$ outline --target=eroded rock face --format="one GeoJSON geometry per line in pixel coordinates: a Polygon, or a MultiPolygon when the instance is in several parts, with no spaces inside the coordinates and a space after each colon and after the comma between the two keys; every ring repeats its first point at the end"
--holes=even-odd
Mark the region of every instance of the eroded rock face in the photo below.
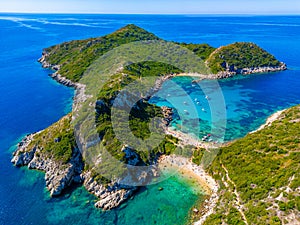
{"type": "Polygon", "coordinates": [[[65,86],[70,87],[76,87],[77,85],[77,84],[66,78],[62,76],[56,72],[55,73],[48,75],[58,82],[65,86]]]}
{"type": "Polygon", "coordinates": [[[49,191],[51,196],[56,196],[61,194],[64,189],[68,187],[74,182],[82,182],[78,178],[83,168],[83,164],[79,150],[75,149],[71,159],[68,163],[64,164],[61,162],[55,160],[47,155],[41,151],[38,146],[34,146],[32,149],[28,149],[29,144],[34,138],[34,133],[25,137],[20,143],[17,150],[15,151],[13,159],[10,161],[16,166],[25,166],[27,165],[29,169],[35,169],[40,170],[45,172],[45,176],[46,186],[49,191]]]}
{"type": "Polygon", "coordinates": [[[168,126],[171,122],[173,119],[173,109],[169,107],[165,106],[160,107],[162,108],[163,115],[164,117],[163,122],[165,126],[168,126]]]}
{"type": "Polygon", "coordinates": [[[226,67],[226,71],[222,71],[216,74],[211,76],[215,78],[216,79],[220,79],[229,78],[239,74],[244,75],[256,74],[260,73],[264,73],[277,72],[287,70],[287,65],[284,63],[282,63],[278,66],[274,66],[256,67],[248,68],[238,69],[233,66],[235,65],[230,65],[230,66],[226,64],[225,69],[226,67]]]}
{"type": "Polygon", "coordinates": [[[15,166],[21,166],[28,165],[31,161],[33,158],[36,151],[36,149],[35,147],[31,149],[28,150],[28,146],[32,139],[34,135],[35,134],[30,134],[23,138],[23,139],[18,145],[18,150],[13,153],[13,157],[11,161],[15,166]]]}
{"type": "MultiPolygon", "coordinates": [[[[68,187],[74,183],[82,183],[88,191],[98,197],[99,201],[95,203],[95,207],[102,208],[105,210],[109,210],[118,206],[130,198],[137,189],[137,187],[119,184],[123,182],[113,181],[109,185],[104,185],[99,182],[97,182],[90,171],[85,171],[83,174],[83,169],[84,165],[82,159],[80,151],[78,149],[74,149],[72,157],[68,163],[64,163],[54,160],[55,159],[45,153],[37,146],[30,148],[30,144],[34,139],[34,133],[25,137],[19,144],[17,149],[14,153],[13,159],[10,161],[16,166],[28,166],[29,169],[33,169],[40,170],[45,172],[45,178],[46,186],[49,191],[51,196],[58,196],[68,187]]],[[[139,159],[137,154],[128,147],[123,149],[125,150],[131,165],[135,165],[139,163],[139,159]]],[[[142,181],[147,178],[148,174],[136,174],[142,181]]],[[[134,178],[130,177],[125,177],[129,179],[127,182],[133,182],[134,178]]]]}
{"type": "Polygon", "coordinates": [[[95,207],[99,208],[103,208],[105,210],[109,210],[118,206],[132,196],[133,194],[137,189],[137,187],[132,187],[126,186],[126,189],[122,186],[117,183],[119,182],[113,182],[105,186],[96,182],[92,176],[91,177],[91,172],[86,172],[88,173],[83,174],[84,184],[85,188],[91,193],[95,195],[95,196],[99,198],[99,201],[95,203],[95,207]]]}

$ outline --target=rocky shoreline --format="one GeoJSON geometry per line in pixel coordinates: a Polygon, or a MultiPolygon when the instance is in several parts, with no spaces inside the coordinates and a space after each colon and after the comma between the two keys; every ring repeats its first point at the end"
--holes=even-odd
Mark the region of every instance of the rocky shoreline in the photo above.
{"type": "Polygon", "coordinates": [[[196,77],[200,79],[193,81],[195,82],[199,82],[202,80],[206,79],[211,80],[215,80],[231,78],[238,75],[245,75],[243,76],[254,74],[260,74],[267,73],[284,71],[288,69],[286,64],[282,62],[280,66],[272,66],[260,67],[246,68],[229,71],[231,70],[228,70],[219,72],[216,74],[208,74],[188,73],[183,73],[175,75],[177,76],[187,76],[196,77]]]}
{"type": "Polygon", "coordinates": [[[250,132],[248,133],[251,134],[257,132],[263,129],[268,126],[271,126],[274,121],[278,120],[284,111],[287,111],[285,110],[282,110],[278,111],[273,114],[269,117],[267,119],[265,123],[260,126],[257,130],[250,132]]]}
{"type": "MultiPolygon", "coordinates": [[[[107,210],[117,207],[132,196],[138,187],[121,186],[116,180],[106,185],[97,182],[93,176],[91,171],[87,171],[83,172],[84,163],[79,149],[74,148],[72,156],[68,163],[64,164],[42,153],[42,151],[37,144],[29,149],[30,144],[35,140],[35,136],[41,132],[28,135],[19,143],[11,161],[16,166],[26,166],[30,169],[40,170],[45,172],[45,176],[46,186],[49,191],[51,196],[59,196],[63,191],[74,183],[82,183],[88,191],[98,197],[99,201],[95,202],[95,207],[107,210]]],[[[187,173],[195,174],[202,183],[203,187],[207,187],[206,191],[210,192],[210,199],[204,203],[205,211],[200,221],[194,224],[202,224],[205,219],[212,213],[218,198],[217,193],[218,187],[213,178],[206,174],[204,170],[187,162],[185,169],[187,173]]],[[[47,62],[48,53],[44,51],[41,58],[38,60],[42,65],[43,68],[48,68],[56,71],[49,75],[58,82],[66,86],[74,88],[76,92],[74,99],[74,107],[78,106],[80,102],[85,101],[85,85],[73,82],[62,76],[58,72],[61,65],[53,65],[47,62]]],[[[242,74],[246,74],[281,71],[286,69],[285,63],[280,67],[272,68],[270,67],[243,69],[242,74]]],[[[161,88],[163,82],[177,75],[172,74],[170,75],[161,77],[156,81],[154,86],[144,98],[147,99],[161,88]]],[[[226,71],[215,75],[198,75],[202,79],[221,79],[231,77],[238,73],[226,71]]],[[[167,107],[162,107],[163,113],[165,118],[164,125],[168,126],[172,118],[173,113],[171,109],[167,107]]],[[[169,130],[167,133],[174,135],[169,130]]],[[[187,139],[189,144],[192,139],[187,139]]],[[[198,74],[191,74],[192,77],[198,74]]],[[[197,141],[198,145],[201,143],[197,141]]]]}
{"type": "Polygon", "coordinates": [[[247,68],[228,70],[220,72],[214,75],[214,79],[224,79],[232,77],[236,75],[247,75],[264,73],[277,72],[287,70],[287,68],[286,64],[282,62],[280,66],[273,66],[257,67],[247,68]]]}
{"type": "MultiPolygon", "coordinates": [[[[81,156],[81,152],[77,148],[78,155],[72,155],[72,158],[69,163],[63,165],[52,158],[48,158],[39,154],[38,145],[32,149],[26,149],[33,140],[34,142],[34,137],[37,133],[28,135],[18,144],[17,149],[13,154],[13,159],[10,161],[16,166],[28,166],[29,169],[34,169],[46,172],[45,173],[45,178],[46,186],[49,191],[51,196],[59,196],[63,191],[74,183],[78,183],[83,184],[87,191],[96,196],[100,200],[95,203],[95,207],[107,210],[117,207],[133,195],[137,188],[128,186],[124,187],[119,185],[116,181],[110,183],[106,185],[103,185],[95,180],[90,170],[83,172],[84,163],[81,156]]],[[[78,107],[82,101],[83,103],[87,97],[85,94],[85,85],[74,82],[60,75],[58,72],[61,66],[48,63],[46,59],[49,55],[46,51],[43,50],[42,57],[37,61],[41,63],[43,68],[51,69],[56,72],[48,75],[53,79],[59,83],[68,87],[74,88],[76,91],[73,101],[73,107],[78,107]]]]}
{"type": "MultiPolygon", "coordinates": [[[[65,164],[58,162],[53,158],[41,153],[41,150],[38,145],[29,148],[30,144],[35,140],[35,136],[42,132],[42,131],[36,133],[30,134],[24,137],[22,141],[19,143],[11,161],[16,167],[26,166],[30,169],[34,169],[45,172],[45,178],[46,186],[52,197],[61,195],[65,189],[69,187],[74,183],[83,184],[87,191],[96,196],[100,200],[95,203],[95,207],[105,210],[109,210],[119,206],[134,194],[134,193],[138,188],[133,186],[121,185],[116,181],[112,181],[111,183],[104,185],[96,181],[91,171],[83,171],[84,163],[82,159],[80,150],[76,148],[73,152],[71,160],[65,164]]],[[[48,75],[59,83],[66,86],[74,88],[76,91],[74,99],[73,107],[78,107],[80,103],[85,101],[86,97],[85,92],[85,85],[73,82],[62,76],[58,72],[60,65],[52,65],[46,61],[48,54],[44,51],[41,58],[38,60],[42,65],[43,68],[47,68],[56,72],[48,75]]],[[[165,80],[169,79],[174,75],[170,75],[159,78],[156,82],[154,86],[147,94],[147,98],[150,98],[152,94],[158,91],[165,80]]],[[[172,110],[167,107],[162,107],[164,116],[163,125],[167,126],[172,119],[172,110]]],[[[132,157],[132,154],[128,154],[128,157],[132,157]]]]}
{"type": "Polygon", "coordinates": [[[96,181],[92,175],[91,171],[83,171],[84,163],[81,156],[81,152],[77,148],[73,149],[72,156],[68,163],[63,163],[56,160],[47,154],[43,153],[41,148],[37,145],[30,147],[30,144],[35,140],[35,136],[43,131],[25,136],[22,141],[18,144],[17,149],[13,154],[13,157],[11,161],[17,167],[27,166],[29,169],[33,169],[45,172],[45,180],[46,186],[49,191],[51,197],[60,196],[66,188],[70,187],[73,183],[81,184],[91,193],[95,195],[100,200],[95,203],[95,207],[99,208],[103,208],[103,210],[108,210],[117,207],[133,195],[137,188],[128,186],[121,186],[118,182],[114,181],[106,185],[104,185],[96,181]]]}
{"type": "Polygon", "coordinates": [[[81,179],[80,175],[83,169],[83,162],[80,153],[78,149],[74,149],[71,160],[68,163],[64,164],[55,160],[42,152],[42,148],[37,145],[30,147],[30,144],[35,140],[35,136],[39,134],[40,132],[28,135],[18,144],[17,150],[13,153],[13,157],[11,161],[14,165],[19,167],[26,166],[30,169],[40,170],[45,172],[45,178],[46,186],[50,193],[50,196],[56,196],[60,195],[63,191],[73,183],[81,183],[81,179]]]}

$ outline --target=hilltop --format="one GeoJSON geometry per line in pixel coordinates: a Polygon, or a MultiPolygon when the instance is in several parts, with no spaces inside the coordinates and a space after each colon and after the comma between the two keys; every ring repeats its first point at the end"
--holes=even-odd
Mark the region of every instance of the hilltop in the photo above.
{"type": "MultiPolygon", "coordinates": [[[[97,166],[92,168],[86,163],[89,156],[81,153],[76,143],[74,135],[74,128],[71,123],[73,114],[68,114],[59,121],[43,131],[29,135],[19,144],[12,161],[17,166],[27,166],[31,169],[38,169],[46,172],[46,185],[52,196],[60,195],[66,188],[74,183],[83,183],[87,190],[97,196],[99,200],[94,206],[108,210],[118,206],[133,195],[137,188],[133,185],[122,185],[114,178],[109,176],[109,172],[114,170],[118,173],[124,173],[123,168],[112,165],[105,161],[104,155],[99,154],[99,167],[105,167],[108,174],[99,172],[97,166]]],[[[184,146],[179,139],[167,134],[158,146],[148,151],[142,151],[120,142],[114,132],[111,115],[112,106],[119,92],[127,85],[144,77],[153,77],[158,81],[153,84],[155,90],[159,89],[162,83],[171,77],[184,72],[181,68],[168,64],[149,60],[122,66],[117,72],[110,76],[98,91],[96,104],[94,106],[97,134],[101,143],[112,156],[119,162],[123,162],[132,165],[148,166],[154,164],[160,155],[181,154],[187,155],[194,146],[184,146]]],[[[111,34],[97,38],[67,42],[44,49],[42,57],[40,61],[44,67],[56,70],[52,77],[65,85],[75,87],[77,92],[81,92],[80,80],[86,71],[96,59],[115,48],[124,44],[140,41],[164,41],[151,33],[134,25],[128,25],[111,34]]],[[[222,78],[242,73],[245,69],[250,68],[250,73],[278,71],[286,69],[285,65],[281,63],[271,55],[253,43],[237,43],[217,49],[206,44],[174,43],[180,46],[190,50],[203,61],[203,65],[222,78]]],[[[160,118],[160,128],[163,132],[172,119],[173,111],[167,107],[158,107],[148,102],[149,96],[145,96],[132,107],[129,118],[130,128],[134,136],[144,140],[150,136],[149,124],[154,117],[160,118]]],[[[253,145],[242,139],[223,149],[210,169],[211,174],[219,181],[221,185],[226,176],[222,170],[222,165],[229,171],[231,178],[238,186],[238,191],[245,191],[241,189],[249,184],[244,183],[240,185],[237,181],[241,175],[236,172],[228,159],[231,147],[237,150],[233,153],[239,156],[240,145],[235,143],[247,143],[249,151],[245,152],[245,157],[249,162],[258,159],[251,155],[253,145]]],[[[228,189],[226,194],[222,198],[214,216],[210,217],[209,221],[215,222],[219,218],[224,221],[223,215],[236,215],[237,219],[242,221],[234,207],[224,214],[223,202],[230,203],[234,192],[228,189]]],[[[138,180],[143,182],[154,177],[157,171],[155,169],[150,171],[148,175],[139,174],[138,180]]],[[[203,153],[195,151],[193,161],[198,162],[203,153]]],[[[249,221],[256,221],[256,217],[252,218],[253,212],[249,211],[249,221]]],[[[290,161],[283,158],[282,163],[288,168],[290,161]]],[[[270,176],[270,171],[266,169],[264,178],[270,176]]],[[[128,174],[127,178],[134,180],[132,176],[128,174]]],[[[79,103],[77,94],[74,100],[79,103]]],[[[221,194],[226,191],[222,185],[222,190],[221,194]]],[[[267,220],[263,216],[257,218],[267,220]]],[[[258,186],[261,183],[252,183],[258,186]]],[[[120,116],[125,112],[120,111],[120,116]]],[[[288,154],[286,149],[283,154],[288,154]]],[[[270,153],[263,156],[269,157],[270,153]]],[[[256,137],[257,133],[250,137],[256,137]]],[[[210,74],[206,74],[210,79],[210,74]]],[[[249,199],[245,196],[245,201],[249,199]]]]}
{"type": "Polygon", "coordinates": [[[130,24],[118,30],[111,34],[101,37],[95,38],[91,38],[84,40],[79,40],[67,42],[44,49],[43,54],[43,58],[40,60],[45,62],[44,66],[58,71],[60,75],[74,82],[79,81],[83,74],[95,59],[111,50],[120,45],[136,41],[149,40],[160,40],[157,36],[143,29],[132,24],[130,24]]]}
{"type": "MultiPolygon", "coordinates": [[[[63,77],[74,82],[78,82],[92,62],[100,56],[121,45],[137,41],[158,40],[163,40],[155,35],[135,25],[131,24],[122,28],[111,34],[101,37],[67,42],[44,49],[42,58],[38,61],[42,62],[44,67],[53,69],[63,77]]],[[[255,44],[243,42],[215,48],[207,44],[180,43],[174,42],[176,44],[193,52],[203,60],[212,74],[217,74],[219,78],[223,78],[230,77],[237,74],[242,74],[261,73],[279,71],[286,69],[286,65],[278,60],[272,55],[255,44]]]]}
{"type": "Polygon", "coordinates": [[[268,72],[284,70],[286,69],[286,65],[278,60],[272,55],[257,45],[253,43],[242,42],[238,42],[229,45],[220,47],[211,53],[206,62],[209,67],[213,73],[226,72],[232,73],[233,75],[238,74],[247,74],[263,72],[268,72]]]}

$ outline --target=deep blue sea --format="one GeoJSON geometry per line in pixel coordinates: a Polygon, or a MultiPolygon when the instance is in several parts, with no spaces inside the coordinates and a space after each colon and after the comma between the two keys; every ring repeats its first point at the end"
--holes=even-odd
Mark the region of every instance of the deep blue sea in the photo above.
{"type": "MultiPolygon", "coordinates": [[[[100,36],[110,33],[127,24],[133,23],[146,29],[167,40],[201,43],[208,43],[216,47],[239,41],[249,41],[254,42],[273,54],[280,60],[287,63],[289,70],[284,72],[262,75],[256,75],[241,79],[224,80],[219,82],[226,103],[227,113],[227,132],[225,138],[228,140],[241,137],[248,132],[257,128],[274,112],[300,103],[300,17],[294,16],[204,16],[174,15],[170,16],[154,15],[70,15],[0,14],[0,79],[0,160],[0,225],[59,224],[183,224],[190,209],[200,195],[191,191],[184,180],[174,177],[159,185],[164,187],[164,191],[158,193],[156,185],[147,187],[133,199],[119,209],[105,213],[93,207],[94,197],[90,195],[81,187],[75,188],[60,198],[51,199],[44,187],[43,173],[15,168],[10,164],[11,154],[16,144],[24,135],[47,127],[71,110],[73,90],[58,84],[46,75],[51,72],[41,68],[37,60],[41,55],[43,48],[69,40],[100,36]]],[[[199,117],[209,123],[209,110],[202,111],[206,104],[203,92],[192,85],[191,78],[178,77],[173,79],[194,99],[200,99],[199,117]]],[[[169,93],[182,105],[181,96],[176,96],[177,90],[165,84],[163,91],[169,93]]],[[[163,99],[152,100],[159,104],[164,104],[163,99]]],[[[191,124],[187,129],[193,129],[191,124]]]]}

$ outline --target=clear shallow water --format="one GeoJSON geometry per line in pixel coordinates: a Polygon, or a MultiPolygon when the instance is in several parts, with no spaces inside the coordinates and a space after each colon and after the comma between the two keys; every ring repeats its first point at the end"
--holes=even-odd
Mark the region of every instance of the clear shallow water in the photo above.
{"type": "MultiPolygon", "coordinates": [[[[1,160],[0,173],[0,225],[31,224],[129,224],[135,223],[144,224],[152,224],[157,221],[161,224],[181,224],[186,218],[187,212],[197,199],[196,194],[178,178],[172,178],[157,186],[148,187],[127,204],[125,208],[103,213],[99,210],[94,209],[93,204],[94,197],[90,195],[82,188],[75,189],[65,196],[57,199],[49,199],[48,194],[44,187],[43,173],[14,168],[10,163],[11,153],[14,149],[10,147],[15,145],[21,136],[45,128],[71,110],[73,90],[62,86],[56,83],[47,76],[49,71],[43,70],[36,61],[41,55],[42,48],[72,39],[80,39],[107,34],[129,23],[134,23],[150,31],[167,40],[201,43],[206,42],[216,47],[237,41],[253,41],[272,53],[281,60],[286,62],[292,70],[286,72],[263,76],[252,76],[246,79],[224,81],[220,81],[227,105],[228,122],[227,127],[232,129],[226,134],[228,138],[238,137],[260,125],[264,119],[276,110],[300,103],[299,86],[300,66],[300,17],[228,17],[176,16],[130,15],[38,15],[0,14],[0,63],[1,67],[0,98],[0,156],[1,160]],[[157,188],[164,185],[164,191],[158,193],[157,188]]],[[[190,78],[176,78],[175,80],[190,94],[192,99],[204,97],[199,89],[192,89],[190,78]]],[[[176,90],[168,90],[172,95],[176,96],[176,90]]],[[[203,115],[203,119],[209,119],[209,114],[203,115]]],[[[205,104],[204,98],[201,103],[205,104]]]]}
{"type": "MultiPolygon", "coordinates": [[[[300,86],[299,73],[296,71],[286,71],[277,73],[254,75],[250,77],[241,77],[228,80],[222,80],[218,82],[220,89],[216,89],[216,81],[201,81],[202,87],[191,82],[198,78],[184,77],[177,77],[172,79],[172,82],[166,82],[163,86],[162,90],[155,95],[150,101],[160,106],[167,105],[178,110],[181,117],[177,115],[177,119],[173,122],[172,126],[176,129],[186,132],[191,132],[199,136],[200,138],[207,134],[212,132],[211,126],[212,124],[212,114],[211,105],[213,102],[215,93],[221,91],[223,95],[226,106],[224,110],[226,113],[226,123],[221,123],[219,129],[226,128],[225,137],[225,141],[236,139],[245,136],[247,133],[256,129],[265,122],[266,118],[276,111],[287,108],[300,103],[300,86]],[[177,87],[172,84],[174,82],[179,85],[182,89],[191,99],[192,103],[186,101],[186,97],[179,92],[177,87]],[[199,124],[197,124],[198,117],[200,120],[199,124]],[[206,100],[206,96],[211,99],[206,100]],[[170,97],[164,98],[166,96],[170,97]]],[[[216,121],[223,119],[223,115],[217,116],[216,121]]]]}

